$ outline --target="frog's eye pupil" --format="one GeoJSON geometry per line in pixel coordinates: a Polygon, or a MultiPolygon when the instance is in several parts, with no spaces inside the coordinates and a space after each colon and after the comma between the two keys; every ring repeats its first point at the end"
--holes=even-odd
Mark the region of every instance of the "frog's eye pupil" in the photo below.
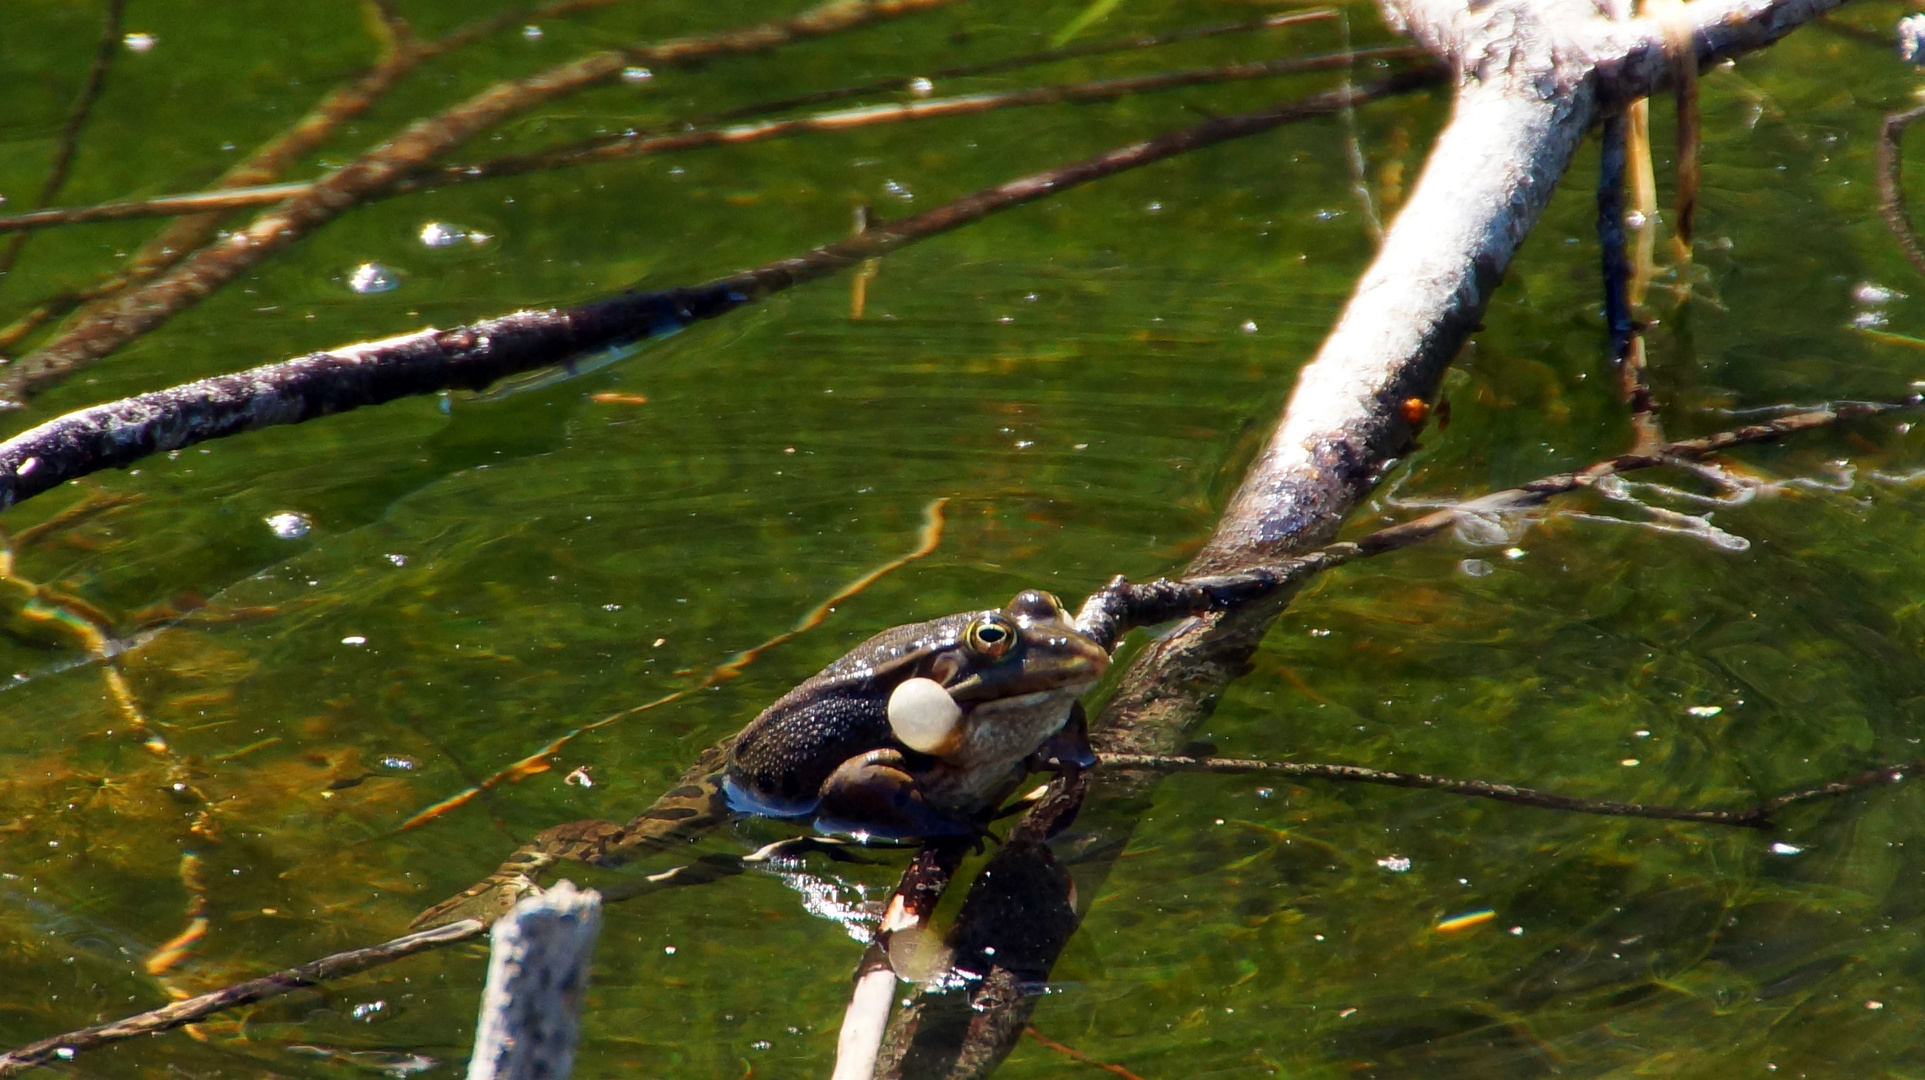
{"type": "Polygon", "coordinates": [[[985,618],[975,622],[969,627],[967,637],[969,649],[991,660],[1000,659],[1013,645],[1015,637],[1013,628],[995,619],[985,618]]]}

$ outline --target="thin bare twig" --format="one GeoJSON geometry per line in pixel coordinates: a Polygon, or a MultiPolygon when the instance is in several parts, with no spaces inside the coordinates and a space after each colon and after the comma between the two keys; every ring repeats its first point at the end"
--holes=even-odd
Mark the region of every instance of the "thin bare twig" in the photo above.
{"type": "MultiPolygon", "coordinates": [[[[55,152],[36,203],[37,208],[49,206],[59,194],[68,178],[80,135],[102,90],[115,53],[121,42],[121,29],[126,0],[108,0],[102,33],[83,83],[74,100],[56,143],[55,152]]],[[[26,241],[26,235],[15,236],[0,254],[0,280],[4,280],[11,272],[26,241]]]]}
{"type": "Polygon", "coordinates": [[[194,305],[255,265],[486,129],[514,115],[618,77],[624,68],[639,63],[682,65],[722,55],[758,52],[941,6],[953,0],[832,0],[795,16],[724,32],[596,53],[522,79],[501,83],[431,118],[417,122],[213,246],[202,249],[155,279],[106,299],[53,340],[0,371],[0,398],[20,398],[106,355],[194,305]]]}
{"type": "Polygon", "coordinates": [[[0,510],[69,479],[161,452],[266,426],[293,423],[406,396],[453,388],[481,388],[511,373],[552,365],[584,352],[627,344],[690,325],[915,242],[1082,184],[1206,146],[1266,131],[1292,121],[1330,114],[1348,102],[1369,100],[1429,84],[1437,75],[1425,68],[1358,88],[1352,93],[1326,92],[1250,114],[1215,119],[1003,184],[796,257],[692,287],[613,297],[571,309],[522,312],[449,330],[429,329],[381,341],[362,343],[117,401],[64,415],[0,443],[0,510]]]}

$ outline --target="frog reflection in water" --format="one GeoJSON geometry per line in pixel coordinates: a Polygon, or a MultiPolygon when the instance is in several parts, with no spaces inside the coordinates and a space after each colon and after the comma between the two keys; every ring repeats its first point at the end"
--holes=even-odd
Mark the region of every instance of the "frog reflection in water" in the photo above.
{"type": "Polygon", "coordinates": [[[610,867],[647,853],[681,847],[735,813],[814,819],[819,830],[869,840],[982,834],[987,819],[1033,767],[1080,767],[1092,764],[1079,697],[1109,670],[1110,658],[1103,646],[1077,629],[1054,596],[1030,589],[1018,594],[1005,609],[961,614],[893,628],[867,641],[775,702],[734,738],[709,749],[673,788],[624,826],[604,821],[575,821],[548,829],[510,856],[492,875],[416,917],[414,927],[432,926],[471,916],[488,922],[506,912],[519,897],[538,891],[537,876],[563,859],[610,867]]]}
{"type": "Polygon", "coordinates": [[[872,638],[771,705],[737,737],[723,784],[730,804],[736,811],[782,817],[814,816],[820,831],[893,839],[979,832],[981,822],[1021,781],[1031,760],[1079,766],[1093,764],[1077,699],[1109,669],[1108,651],[1074,627],[1055,596],[1030,589],[1017,595],[1004,610],[955,615],[894,628],[872,638]]]}

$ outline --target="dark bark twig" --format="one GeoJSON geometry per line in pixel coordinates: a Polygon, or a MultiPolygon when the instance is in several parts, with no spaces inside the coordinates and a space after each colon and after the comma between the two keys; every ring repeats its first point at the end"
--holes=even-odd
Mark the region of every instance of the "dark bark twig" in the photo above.
{"type": "MultiPolygon", "coordinates": [[[[55,153],[36,203],[37,208],[49,206],[57,197],[67,181],[81,133],[102,90],[116,50],[121,45],[121,29],[126,0],[108,0],[102,32],[83,83],[74,100],[56,143],[55,153]]],[[[4,280],[11,272],[26,241],[25,234],[12,238],[0,255],[0,280],[4,280]]]]}
{"type": "Polygon", "coordinates": [[[449,330],[429,329],[381,341],[362,343],[117,401],[64,415],[0,443],[0,510],[76,476],[127,464],[147,455],[267,426],[291,423],[444,388],[482,388],[504,376],[560,362],[582,352],[630,343],[709,318],[917,241],[1116,173],[1301,119],[1331,114],[1348,102],[1365,101],[1429,84],[1436,76],[1426,68],[1360,87],[1351,93],[1326,92],[1250,114],[1221,118],[1151,138],[1097,156],[1020,178],[796,257],[691,287],[609,298],[571,309],[522,312],[449,330]]]}
{"type": "Polygon", "coordinates": [[[194,305],[252,267],[476,135],[513,116],[618,77],[624,68],[639,63],[680,65],[724,55],[755,53],[940,6],[953,0],[830,0],[798,15],[733,30],[633,48],[605,50],[521,79],[498,84],[435,116],[418,121],[218,243],[198,251],[162,275],[104,300],[55,338],[0,371],[0,398],[20,398],[105,356],[194,305]]]}
{"type": "Polygon", "coordinates": [[[1847,420],[1925,408],[1925,398],[1917,395],[1896,401],[1839,403],[1689,440],[1676,441],[1606,459],[1579,470],[1545,476],[1522,485],[1485,494],[1370,533],[1355,540],[1338,542],[1284,560],[1207,575],[1132,583],[1119,576],[1088,597],[1077,615],[1078,624],[1088,635],[1111,648],[1131,629],[1207,613],[1226,612],[1302,586],[1311,576],[1352,561],[1403,549],[1450,529],[1463,519],[1507,514],[1541,505],[1556,496],[1590,487],[1609,477],[1637,470],[1703,460],[1736,447],[1771,442],[1847,420]]]}

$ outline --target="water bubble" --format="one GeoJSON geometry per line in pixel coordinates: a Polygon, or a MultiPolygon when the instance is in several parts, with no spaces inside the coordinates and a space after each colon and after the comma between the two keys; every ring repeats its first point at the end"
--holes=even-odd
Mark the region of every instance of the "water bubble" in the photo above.
{"type": "Polygon", "coordinates": [[[1628,767],[1636,767],[1641,764],[1640,760],[1635,758],[1627,758],[1620,761],[1621,766],[1628,767]]]}
{"type": "Polygon", "coordinates": [[[440,248],[454,245],[467,237],[466,231],[457,226],[442,222],[435,221],[424,224],[418,234],[419,241],[425,246],[432,248],[440,248]]]}
{"type": "Polygon", "coordinates": [[[586,789],[594,787],[594,782],[589,774],[590,766],[581,766],[570,772],[564,779],[564,783],[586,789]]]}
{"type": "Polygon", "coordinates": [[[1702,705],[1687,708],[1687,714],[1696,718],[1710,718],[1718,715],[1724,710],[1718,706],[1702,705]]]}
{"type": "Polygon", "coordinates": [[[151,33],[143,32],[132,32],[124,35],[122,41],[125,48],[134,53],[143,54],[152,50],[157,43],[157,36],[151,33]]]}
{"type": "Polygon", "coordinates": [[[341,639],[341,644],[358,646],[366,644],[367,638],[362,635],[348,635],[341,639]]]}
{"type": "Polygon", "coordinates": [[[351,1015],[353,1019],[367,1021],[377,1018],[377,1015],[386,1009],[386,1002],[382,1000],[371,1001],[354,1005],[351,1009],[351,1015]]]}
{"type": "Polygon", "coordinates": [[[751,1044],[751,1049],[762,1050],[767,1050],[772,1047],[772,1043],[767,1040],[757,1040],[751,1044]]]}
{"type": "Polygon", "coordinates": [[[934,91],[934,83],[926,77],[918,77],[911,80],[908,86],[911,93],[918,97],[929,97],[934,91]]]}
{"type": "Polygon", "coordinates": [[[400,771],[413,771],[419,767],[419,763],[414,759],[401,755],[386,755],[379,759],[379,763],[382,767],[400,771]]]}
{"type": "Polygon", "coordinates": [[[541,39],[544,35],[543,31],[538,25],[526,25],[522,31],[522,36],[529,41],[536,41],[541,39]]]}
{"type": "Polygon", "coordinates": [[[1783,842],[1774,842],[1769,849],[1771,853],[1782,856],[1795,856],[1803,853],[1804,848],[1783,842]]]}
{"type": "Polygon", "coordinates": [[[889,194],[905,201],[913,200],[914,195],[905,185],[893,180],[886,180],[883,185],[883,189],[889,194]]]}
{"type": "Polygon", "coordinates": [[[1458,565],[1458,569],[1468,576],[1480,578],[1488,576],[1494,572],[1494,568],[1488,561],[1481,559],[1464,559],[1458,565]]]}
{"type": "Polygon", "coordinates": [[[388,561],[396,567],[403,567],[408,563],[408,558],[405,554],[391,553],[384,556],[388,561]]]}
{"type": "Polygon", "coordinates": [[[299,512],[284,511],[266,517],[265,522],[276,537],[283,539],[298,539],[307,536],[312,528],[312,520],[299,512]]]}
{"type": "Polygon", "coordinates": [[[349,274],[348,285],[351,290],[362,295],[385,293],[397,289],[399,282],[391,270],[378,264],[370,262],[358,265],[349,274]]]}
{"type": "Polygon", "coordinates": [[[1247,320],[1241,324],[1241,330],[1245,333],[1255,333],[1258,329],[1258,324],[1253,320],[1247,320]]]}
{"type": "Polygon", "coordinates": [[[1901,59],[1908,63],[1916,63],[1922,51],[1925,51],[1925,16],[1913,14],[1902,19],[1897,24],[1898,53],[1901,59]]]}
{"type": "Polygon", "coordinates": [[[1852,290],[1852,299],[1859,303],[1872,306],[1886,304],[1904,295],[1896,290],[1870,282],[1862,282],[1852,290]]]}
{"type": "Polygon", "coordinates": [[[1412,861],[1407,857],[1392,855],[1377,860],[1376,865],[1390,872],[1399,874],[1407,872],[1411,869],[1412,861]]]}
{"type": "Polygon", "coordinates": [[[637,85],[650,82],[654,75],[648,67],[634,66],[623,68],[621,77],[624,82],[637,85]]]}

